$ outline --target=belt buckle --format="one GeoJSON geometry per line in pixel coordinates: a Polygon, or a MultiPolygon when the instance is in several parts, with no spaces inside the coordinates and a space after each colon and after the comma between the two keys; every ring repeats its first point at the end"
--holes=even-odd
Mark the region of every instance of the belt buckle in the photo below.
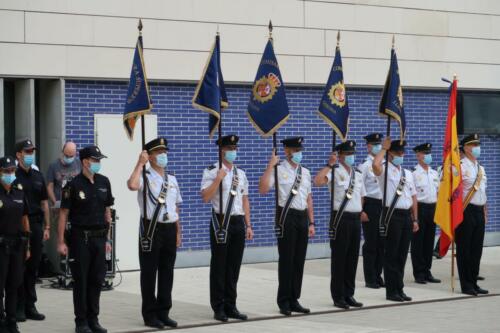
{"type": "Polygon", "coordinates": [[[165,202],[165,198],[162,196],[161,195],[158,199],[158,201],[160,204],[164,204],[165,202]]]}
{"type": "Polygon", "coordinates": [[[297,189],[292,189],[291,192],[292,194],[297,195],[298,192],[297,189]]]}
{"type": "Polygon", "coordinates": [[[237,192],[236,190],[232,190],[230,191],[231,195],[236,196],[237,192]]]}
{"type": "Polygon", "coordinates": [[[347,198],[350,199],[352,198],[352,192],[347,192],[346,195],[347,198]]]}

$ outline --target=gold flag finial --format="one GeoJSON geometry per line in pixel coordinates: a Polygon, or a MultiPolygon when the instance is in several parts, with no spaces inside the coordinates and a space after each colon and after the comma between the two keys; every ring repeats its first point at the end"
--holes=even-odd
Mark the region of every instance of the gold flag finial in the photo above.
{"type": "Polygon", "coordinates": [[[453,80],[457,80],[457,75],[455,72],[453,75],[453,80]]]}
{"type": "Polygon", "coordinates": [[[219,35],[219,24],[217,24],[217,29],[216,34],[219,35]]]}
{"type": "Polygon", "coordinates": [[[142,32],[143,27],[142,20],[143,19],[139,19],[138,27],[137,27],[139,31],[139,34],[143,33],[142,32]]]}
{"type": "Polygon", "coordinates": [[[339,47],[340,39],[340,29],[337,34],[337,47],[339,47]]]}
{"type": "Polygon", "coordinates": [[[392,47],[394,50],[395,42],[395,36],[393,33],[392,40],[392,47]]]}
{"type": "Polygon", "coordinates": [[[268,24],[269,33],[269,37],[272,38],[272,34],[273,28],[272,22],[273,21],[269,20],[269,26],[268,24]]]}

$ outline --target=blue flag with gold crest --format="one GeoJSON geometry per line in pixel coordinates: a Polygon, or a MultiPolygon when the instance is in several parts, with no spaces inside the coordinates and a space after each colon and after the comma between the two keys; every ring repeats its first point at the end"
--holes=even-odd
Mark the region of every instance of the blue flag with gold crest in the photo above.
{"type": "Polygon", "coordinates": [[[399,71],[396,53],[393,46],[391,50],[391,60],[390,67],[384,88],[379,106],[379,113],[386,115],[394,119],[399,123],[400,129],[400,139],[403,140],[406,133],[406,124],[403,101],[403,93],[400,81],[399,71]]]}
{"type": "Polygon", "coordinates": [[[150,96],[146,73],[145,69],[143,53],[143,45],[142,36],[139,35],[136,46],[133,61],[130,77],[123,117],[124,126],[127,134],[130,139],[133,139],[134,130],[138,117],[150,112],[152,108],[152,104],[150,96]]]}
{"type": "Polygon", "coordinates": [[[252,89],[250,100],[248,105],[247,114],[251,123],[262,136],[267,137],[272,135],[289,119],[289,109],[286,98],[285,88],[274,51],[271,37],[265,48],[252,89]]]}
{"type": "Polygon", "coordinates": [[[331,70],[318,110],[320,117],[333,128],[342,141],[346,141],[349,128],[349,110],[348,101],[344,84],[343,75],[343,71],[341,55],[339,45],[336,49],[334,61],[331,70]]]}
{"type": "Polygon", "coordinates": [[[216,38],[210,53],[201,78],[196,88],[192,101],[192,105],[196,108],[209,113],[209,137],[212,137],[219,124],[222,110],[228,106],[228,101],[223,78],[220,61],[220,39],[218,34],[216,38]]]}

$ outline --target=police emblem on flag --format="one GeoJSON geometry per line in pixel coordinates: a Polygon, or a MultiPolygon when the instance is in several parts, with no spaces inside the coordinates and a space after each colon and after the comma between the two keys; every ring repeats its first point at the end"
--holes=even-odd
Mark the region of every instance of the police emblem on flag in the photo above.
{"type": "Polygon", "coordinates": [[[330,99],[332,104],[342,107],[345,105],[346,101],[346,96],[345,89],[344,85],[342,81],[340,81],[333,85],[332,85],[328,93],[328,95],[330,99]]]}
{"type": "Polygon", "coordinates": [[[269,73],[268,75],[263,77],[256,81],[252,90],[253,92],[254,100],[264,103],[272,99],[275,94],[280,86],[281,86],[281,82],[277,75],[273,73],[269,73]]]}

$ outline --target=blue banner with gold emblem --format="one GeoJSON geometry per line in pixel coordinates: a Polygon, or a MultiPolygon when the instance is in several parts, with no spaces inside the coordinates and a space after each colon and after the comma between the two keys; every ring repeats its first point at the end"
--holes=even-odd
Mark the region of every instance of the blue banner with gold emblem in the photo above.
{"type": "Polygon", "coordinates": [[[342,62],[339,45],[336,49],[334,61],[331,70],[318,110],[319,115],[333,128],[342,141],[346,140],[349,128],[349,110],[348,101],[344,84],[342,62]]]}
{"type": "Polygon", "coordinates": [[[251,123],[262,136],[267,137],[272,135],[289,119],[289,110],[286,98],[285,88],[274,51],[271,37],[267,44],[262,57],[252,89],[250,100],[248,105],[247,114],[251,123]]]}
{"type": "Polygon", "coordinates": [[[400,81],[399,71],[396,53],[393,46],[391,53],[391,60],[389,72],[386,81],[379,106],[379,113],[386,115],[394,119],[399,123],[400,129],[400,139],[403,140],[406,133],[406,124],[403,101],[403,93],[400,81]]]}
{"type": "Polygon", "coordinates": [[[126,100],[123,117],[124,125],[126,132],[130,139],[133,139],[134,130],[138,117],[151,111],[152,106],[144,63],[143,50],[143,45],[142,36],[139,34],[135,50],[126,100]]]}
{"type": "Polygon", "coordinates": [[[192,101],[192,105],[196,108],[209,113],[209,137],[212,137],[219,124],[222,110],[228,106],[228,102],[221,68],[220,59],[220,39],[218,34],[211,50],[201,78],[196,88],[192,101]]]}

